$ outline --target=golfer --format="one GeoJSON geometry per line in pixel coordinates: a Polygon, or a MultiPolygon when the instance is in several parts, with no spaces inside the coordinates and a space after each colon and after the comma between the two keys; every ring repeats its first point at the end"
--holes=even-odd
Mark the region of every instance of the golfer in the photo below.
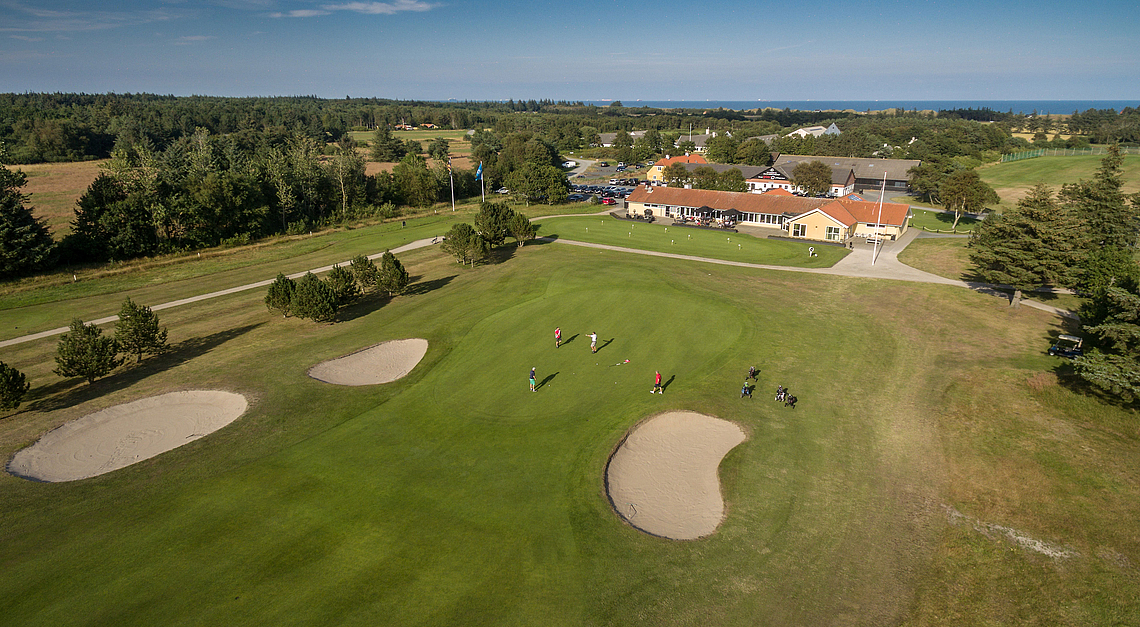
{"type": "Polygon", "coordinates": [[[554,334],[555,334],[556,344],[556,348],[560,347],[561,341],[561,333],[560,328],[556,327],[554,334]]]}
{"type": "Polygon", "coordinates": [[[596,332],[591,332],[588,336],[591,341],[590,347],[592,353],[596,353],[596,348],[597,336],[596,332]]]}
{"type": "Polygon", "coordinates": [[[750,399],[752,398],[752,394],[751,389],[749,386],[749,381],[747,377],[742,387],[741,394],[741,398],[744,398],[746,396],[750,399]]]}
{"type": "Polygon", "coordinates": [[[536,368],[532,367],[529,377],[530,391],[535,392],[536,390],[536,368]]]}
{"type": "Polygon", "coordinates": [[[655,382],[654,387],[651,391],[651,393],[658,393],[663,394],[663,389],[661,383],[662,377],[659,371],[655,371],[655,382]]]}

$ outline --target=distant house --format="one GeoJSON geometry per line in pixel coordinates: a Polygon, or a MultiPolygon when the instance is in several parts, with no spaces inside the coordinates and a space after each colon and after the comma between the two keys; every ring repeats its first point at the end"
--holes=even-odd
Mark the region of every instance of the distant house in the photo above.
{"type": "MultiPolygon", "coordinates": [[[[602,147],[612,147],[618,133],[614,132],[615,133],[600,133],[599,136],[602,147]]],[[[628,132],[632,140],[635,141],[645,135],[647,131],[642,130],[640,131],[632,131],[628,132]]]]}
{"type": "Polygon", "coordinates": [[[663,183],[662,174],[665,168],[674,163],[695,164],[708,164],[702,155],[684,155],[664,158],[657,161],[649,170],[646,175],[646,180],[656,183],[663,183]]]}
{"type": "MultiPolygon", "coordinates": [[[[792,182],[794,168],[780,165],[773,165],[752,176],[747,177],[748,191],[755,193],[762,193],[774,189],[781,189],[791,192],[804,191],[792,182]]],[[[832,174],[830,187],[828,193],[834,197],[841,197],[853,193],[856,179],[853,168],[834,165],[831,169],[832,174]]],[[[827,157],[815,159],[826,163],[827,157]]]]}
{"type": "MultiPolygon", "coordinates": [[[[706,132],[702,134],[683,134],[677,138],[674,145],[679,146],[681,142],[688,141],[693,141],[695,148],[695,152],[700,153],[704,153],[707,149],[706,145],[709,140],[717,136],[719,134],[706,127],[706,132]]],[[[732,135],[726,132],[726,135],[730,136],[732,135]]]]}
{"type": "Polygon", "coordinates": [[[881,209],[876,202],[841,199],[826,199],[801,197],[779,192],[762,194],[641,186],[634,190],[627,199],[629,211],[642,214],[648,208],[655,216],[682,217],[731,216],[738,224],[772,229],[772,234],[812,240],[842,242],[854,237],[880,236],[893,239],[906,233],[909,205],[897,203],[883,203],[881,209]]]}
{"type": "Polygon", "coordinates": [[[909,160],[866,158],[853,158],[820,156],[778,155],[773,165],[782,167],[789,172],[799,163],[807,161],[820,161],[833,168],[850,168],[855,174],[854,192],[870,189],[879,189],[886,174],[886,191],[905,192],[909,186],[909,169],[921,164],[921,160],[909,160]]]}
{"type": "Polygon", "coordinates": [[[838,135],[842,133],[833,122],[828,127],[818,126],[804,127],[788,133],[789,136],[794,135],[802,138],[811,135],[815,137],[819,137],[823,135],[838,135]]]}

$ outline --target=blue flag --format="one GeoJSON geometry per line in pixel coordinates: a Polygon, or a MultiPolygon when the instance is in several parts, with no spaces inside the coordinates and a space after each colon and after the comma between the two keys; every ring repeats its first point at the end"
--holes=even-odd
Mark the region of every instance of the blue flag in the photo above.
{"type": "Polygon", "coordinates": [[[475,178],[477,180],[482,180],[482,162],[480,162],[477,171],[475,178]]]}

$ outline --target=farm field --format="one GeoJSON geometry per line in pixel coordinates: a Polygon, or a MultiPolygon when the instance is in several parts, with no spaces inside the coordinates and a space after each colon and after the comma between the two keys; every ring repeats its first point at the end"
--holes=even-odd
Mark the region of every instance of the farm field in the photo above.
{"type": "MultiPolygon", "coordinates": [[[[1040,157],[1011,162],[992,164],[977,168],[982,180],[992,186],[1002,200],[999,211],[1014,206],[1035,184],[1044,183],[1058,192],[1063,184],[1077,182],[1082,179],[1091,179],[1103,159],[1103,155],[1040,157]]],[[[1123,190],[1127,194],[1140,191],[1140,155],[1124,155],[1122,171],[1125,184],[1123,190]]]]}
{"type": "Polygon", "coordinates": [[[70,232],[70,224],[74,217],[75,203],[86,191],[92,182],[96,179],[105,160],[80,162],[32,164],[9,166],[12,170],[22,170],[27,176],[27,184],[21,191],[31,196],[28,204],[34,208],[33,215],[45,220],[54,237],[58,240],[70,232]]]}
{"type": "MultiPolygon", "coordinates": [[[[1043,354],[1052,337],[1073,330],[1051,315],[952,287],[745,269],[535,242],[471,270],[431,247],[400,256],[416,280],[407,296],[365,299],[334,324],[319,325],[267,312],[257,290],[159,312],[173,350],[89,385],[53,375],[54,339],[0,349],[0,359],[27,373],[34,389],[19,412],[0,419],[0,451],[6,459],[50,429],[100,408],[174,390],[217,389],[244,394],[251,404],[245,416],[211,435],[144,462],[90,479],[52,485],[0,474],[0,612],[12,625],[189,624],[495,625],[1140,624],[1140,543],[1132,523],[1140,513],[1140,433],[1136,412],[1114,407],[1071,387],[1064,361],[1043,354]],[[696,541],[672,541],[638,532],[614,514],[602,479],[607,459],[629,428],[650,415],[682,408],[735,422],[748,436],[719,466],[726,516],[715,533],[696,541]],[[390,384],[349,389],[307,378],[308,367],[383,341],[414,337],[429,340],[427,356],[406,378],[390,384]],[[768,396],[779,383],[798,393],[799,408],[783,408],[768,396]],[[760,367],[756,399],[738,398],[748,365],[760,367]],[[667,379],[665,395],[648,395],[655,368],[667,379]],[[540,390],[529,393],[524,374],[537,366],[540,390]],[[591,355],[585,334],[598,332],[600,351],[591,355]],[[563,347],[554,349],[553,327],[563,329],[563,347]]],[[[288,242],[271,258],[167,283],[156,273],[151,281],[42,299],[35,319],[67,319],[95,295],[114,305],[128,294],[146,304],[219,288],[241,271],[265,277],[298,265],[395,247],[408,233],[383,225],[288,242]]],[[[542,227],[567,238],[581,218],[550,218],[542,227]]],[[[14,303],[0,312],[0,329],[22,314],[14,303]]]]}

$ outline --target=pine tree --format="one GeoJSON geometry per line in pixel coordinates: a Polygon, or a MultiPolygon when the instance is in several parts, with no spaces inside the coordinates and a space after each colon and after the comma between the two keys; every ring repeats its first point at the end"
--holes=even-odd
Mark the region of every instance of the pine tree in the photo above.
{"type": "Polygon", "coordinates": [[[486,256],[489,248],[486,241],[479,235],[471,225],[464,223],[458,223],[451,228],[445,236],[445,240],[440,248],[455,257],[457,262],[465,264],[469,261],[473,267],[475,262],[486,256]]]}
{"type": "Polygon", "coordinates": [[[24,395],[30,388],[30,384],[26,382],[25,375],[19,371],[0,361],[0,410],[8,410],[17,408],[20,404],[24,395]]]}
{"type": "Polygon", "coordinates": [[[390,251],[386,251],[381,258],[381,263],[379,271],[378,287],[386,291],[391,295],[402,293],[409,283],[409,275],[407,271],[400,262],[390,251]]]}
{"type": "Polygon", "coordinates": [[[535,239],[536,230],[533,224],[525,215],[515,212],[511,217],[508,226],[511,236],[516,239],[517,244],[520,248],[527,240],[535,239]]]}
{"type": "Polygon", "coordinates": [[[365,291],[376,288],[379,280],[379,271],[373,262],[364,255],[358,255],[351,260],[350,265],[350,269],[353,274],[358,285],[365,291]]]}
{"type": "Polygon", "coordinates": [[[1104,281],[1105,261],[1111,259],[1129,259],[1140,240],[1140,197],[1133,196],[1130,200],[1122,191],[1123,184],[1122,169],[1123,158],[1118,147],[1113,145],[1103,160],[1092,180],[1064,186],[1061,193],[1062,202],[1081,220],[1083,228],[1081,243],[1084,253],[1081,265],[1080,280],[1073,283],[1084,290],[1091,291],[1104,281]]]}
{"type": "Polygon", "coordinates": [[[1117,287],[1108,287],[1100,297],[1103,317],[1094,324],[1085,324],[1084,331],[1092,336],[1095,350],[1074,360],[1074,369],[1082,379],[1127,403],[1140,402],[1140,289],[1133,283],[1128,289],[1117,287]]]}
{"type": "Polygon", "coordinates": [[[70,326],[70,332],[63,335],[58,345],[56,358],[57,368],[53,371],[62,377],[80,376],[85,377],[90,385],[97,378],[107,375],[122,363],[115,342],[112,338],[102,336],[102,330],[94,324],[86,325],[79,319],[74,319],[70,326]]]}
{"type": "Polygon", "coordinates": [[[0,164],[0,277],[9,277],[23,275],[50,265],[55,248],[51,235],[44,221],[34,217],[30,207],[24,206],[29,196],[18,192],[26,183],[26,175],[20,171],[12,171],[0,164]]]}
{"type": "Polygon", "coordinates": [[[308,273],[297,282],[296,290],[292,298],[292,311],[296,316],[322,322],[332,321],[335,317],[337,308],[336,295],[330,286],[311,273],[308,273]]]}
{"type": "Polygon", "coordinates": [[[167,344],[167,328],[159,326],[159,318],[149,307],[136,304],[128,297],[123,304],[118,315],[119,319],[116,323],[115,339],[120,351],[138,356],[136,363],[141,362],[142,354],[157,354],[166,350],[167,344]]]}
{"type": "Polygon", "coordinates": [[[294,294],[296,290],[296,283],[291,279],[279,272],[274,282],[270,286],[264,301],[268,309],[281,311],[284,317],[288,317],[292,311],[292,302],[294,294]]]}
{"type": "Polygon", "coordinates": [[[516,212],[504,203],[483,202],[474,222],[474,228],[490,247],[502,246],[509,232],[508,225],[510,218],[516,212]]]}
{"type": "Polygon", "coordinates": [[[335,303],[337,308],[343,307],[353,302],[359,298],[361,294],[361,290],[356,282],[355,276],[349,270],[338,265],[334,265],[326,278],[326,282],[333,294],[335,303]]]}
{"type": "Polygon", "coordinates": [[[1011,306],[1018,308],[1022,292],[1047,284],[1064,284],[1069,276],[1075,255],[1074,244],[1075,227],[1067,211],[1058,205],[1051,190],[1043,185],[1038,185],[1011,210],[1001,215],[991,216],[972,232],[969,244],[970,258],[986,282],[1011,285],[1015,291],[1011,306]]]}

